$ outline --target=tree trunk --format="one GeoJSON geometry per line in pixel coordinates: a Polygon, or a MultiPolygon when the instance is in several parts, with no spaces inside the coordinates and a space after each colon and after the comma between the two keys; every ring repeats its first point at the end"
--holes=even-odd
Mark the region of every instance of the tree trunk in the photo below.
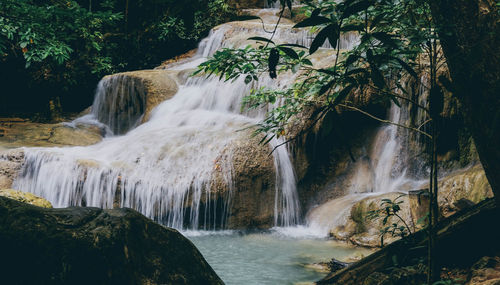
{"type": "Polygon", "coordinates": [[[489,182],[496,197],[497,205],[500,205],[500,18],[496,2],[492,0],[429,0],[434,21],[438,29],[440,39],[450,72],[453,83],[453,92],[463,105],[465,122],[472,134],[482,164],[489,182]]]}
{"type": "MultiPolygon", "coordinates": [[[[449,268],[470,268],[475,261],[484,256],[491,256],[499,253],[500,247],[498,241],[500,237],[500,231],[490,231],[500,217],[500,211],[494,200],[486,200],[439,222],[436,229],[437,236],[436,243],[436,262],[440,265],[449,268]]],[[[399,262],[396,267],[402,268],[406,266],[417,266],[426,255],[427,234],[424,229],[401,240],[396,241],[376,252],[345,268],[330,274],[315,284],[333,284],[344,285],[377,284],[368,282],[369,276],[377,272],[389,275],[391,271],[395,269],[395,261],[399,262]]],[[[406,281],[390,280],[395,284],[408,284],[408,278],[406,281]]]]}

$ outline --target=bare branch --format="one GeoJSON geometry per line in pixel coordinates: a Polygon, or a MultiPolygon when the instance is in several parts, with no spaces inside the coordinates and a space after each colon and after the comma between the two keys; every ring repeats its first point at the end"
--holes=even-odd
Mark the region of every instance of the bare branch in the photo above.
{"type": "Polygon", "coordinates": [[[381,122],[384,123],[391,124],[400,127],[417,132],[429,138],[430,140],[433,137],[429,134],[416,128],[409,126],[407,126],[397,123],[387,120],[379,118],[367,112],[356,107],[344,104],[338,104],[338,106],[357,111],[371,118],[381,122]]]}

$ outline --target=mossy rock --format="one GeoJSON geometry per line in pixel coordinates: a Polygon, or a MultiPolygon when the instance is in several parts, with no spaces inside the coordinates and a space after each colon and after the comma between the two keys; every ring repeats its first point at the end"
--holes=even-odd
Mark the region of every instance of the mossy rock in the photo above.
{"type": "Polygon", "coordinates": [[[21,202],[40,207],[45,208],[51,208],[53,207],[51,203],[45,199],[37,196],[31,193],[10,189],[2,189],[4,190],[0,190],[0,196],[12,199],[21,202]]]}
{"type": "Polygon", "coordinates": [[[0,196],[0,251],[2,255],[0,262],[0,274],[2,278],[2,284],[180,284],[224,284],[192,243],[177,231],[160,225],[131,209],[121,209],[105,210],[97,208],[74,207],[59,209],[48,209],[37,207],[0,196]]]}

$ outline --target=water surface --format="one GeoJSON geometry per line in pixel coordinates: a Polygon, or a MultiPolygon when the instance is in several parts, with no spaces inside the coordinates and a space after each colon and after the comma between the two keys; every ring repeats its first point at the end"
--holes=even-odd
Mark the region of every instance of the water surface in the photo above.
{"type": "Polygon", "coordinates": [[[367,249],[353,247],[344,243],[304,234],[299,227],[293,230],[281,229],[275,229],[267,232],[245,233],[235,231],[207,232],[202,231],[185,233],[190,240],[196,245],[208,262],[226,284],[230,285],[235,284],[295,284],[305,282],[314,282],[324,277],[327,273],[321,273],[305,267],[305,265],[320,262],[326,262],[333,258],[341,260],[368,255],[372,252],[367,249]]]}

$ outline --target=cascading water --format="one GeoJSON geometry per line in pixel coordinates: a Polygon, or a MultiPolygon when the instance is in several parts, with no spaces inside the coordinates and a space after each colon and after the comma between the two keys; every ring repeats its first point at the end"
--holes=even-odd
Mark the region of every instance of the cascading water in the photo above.
{"type": "MultiPolygon", "coordinates": [[[[370,196],[379,195],[384,193],[401,192],[417,189],[427,182],[419,177],[423,169],[409,174],[408,168],[423,168],[421,160],[414,155],[410,155],[411,151],[407,146],[410,135],[408,130],[393,124],[388,124],[380,127],[374,138],[371,151],[365,156],[360,158],[355,165],[350,185],[345,196],[329,201],[313,210],[308,214],[307,221],[308,225],[320,235],[327,235],[330,229],[344,225],[350,215],[350,211],[354,204],[370,196]]],[[[410,121],[410,105],[405,101],[401,107],[392,103],[388,115],[388,120],[402,125],[409,125],[410,121]]],[[[424,77],[417,95],[419,105],[425,106],[425,83],[424,77]]],[[[420,126],[425,120],[425,114],[422,109],[417,109],[417,114],[413,123],[420,126]]]]}
{"type": "Polygon", "coordinates": [[[100,122],[109,127],[113,134],[123,134],[137,126],[140,122],[143,116],[145,110],[145,106],[146,91],[139,79],[132,79],[124,75],[118,75],[105,78],[99,82],[96,92],[94,102],[92,106],[92,115],[100,122]]]}
{"type": "MultiPolygon", "coordinates": [[[[401,153],[401,144],[398,138],[398,127],[394,125],[387,125],[381,127],[375,138],[372,152],[370,156],[372,160],[371,162],[373,166],[373,176],[372,189],[351,189],[351,191],[362,192],[369,192],[384,193],[399,191],[401,186],[405,181],[405,170],[398,166],[398,160],[401,153]]],[[[389,113],[389,120],[393,122],[399,122],[402,109],[394,104],[392,104],[389,113]]]]}
{"type": "MultiPolygon", "coordinates": [[[[87,147],[57,148],[25,148],[25,165],[13,186],[49,199],[56,207],[80,205],[110,208],[118,201],[122,207],[131,207],[168,226],[182,229],[186,227],[212,229],[220,218],[219,226],[224,227],[228,213],[233,183],[230,146],[231,142],[243,139],[241,130],[259,121],[262,114],[244,114],[240,112],[242,97],[250,92],[252,86],[245,84],[241,78],[232,84],[198,77],[190,78],[179,89],[177,94],[157,107],[153,112],[149,121],[138,126],[143,114],[143,91],[137,84],[127,83],[120,76],[115,79],[106,78],[100,83],[91,114],[79,120],[89,122],[98,121],[106,125],[115,134],[127,134],[120,136],[108,136],[101,143],[87,147]],[[226,191],[220,191],[212,187],[217,172],[223,173],[222,179],[227,187],[226,191]],[[220,207],[211,204],[211,195],[223,195],[224,205],[220,207]]],[[[275,226],[289,226],[299,223],[299,206],[294,172],[288,151],[283,146],[273,152],[276,175],[275,226]]],[[[221,47],[239,45],[239,40],[234,38],[245,32],[245,38],[262,32],[261,27],[250,22],[235,28],[230,23],[218,27],[200,45],[198,53],[192,58],[172,66],[170,70],[180,70],[192,68],[221,47]]],[[[277,30],[276,41],[299,42],[307,37],[301,32],[286,34],[287,26],[277,30]]],[[[259,85],[281,88],[293,81],[293,77],[286,76],[276,83],[266,77],[259,80],[259,85]]],[[[281,143],[273,139],[271,147],[281,143]]]]}

